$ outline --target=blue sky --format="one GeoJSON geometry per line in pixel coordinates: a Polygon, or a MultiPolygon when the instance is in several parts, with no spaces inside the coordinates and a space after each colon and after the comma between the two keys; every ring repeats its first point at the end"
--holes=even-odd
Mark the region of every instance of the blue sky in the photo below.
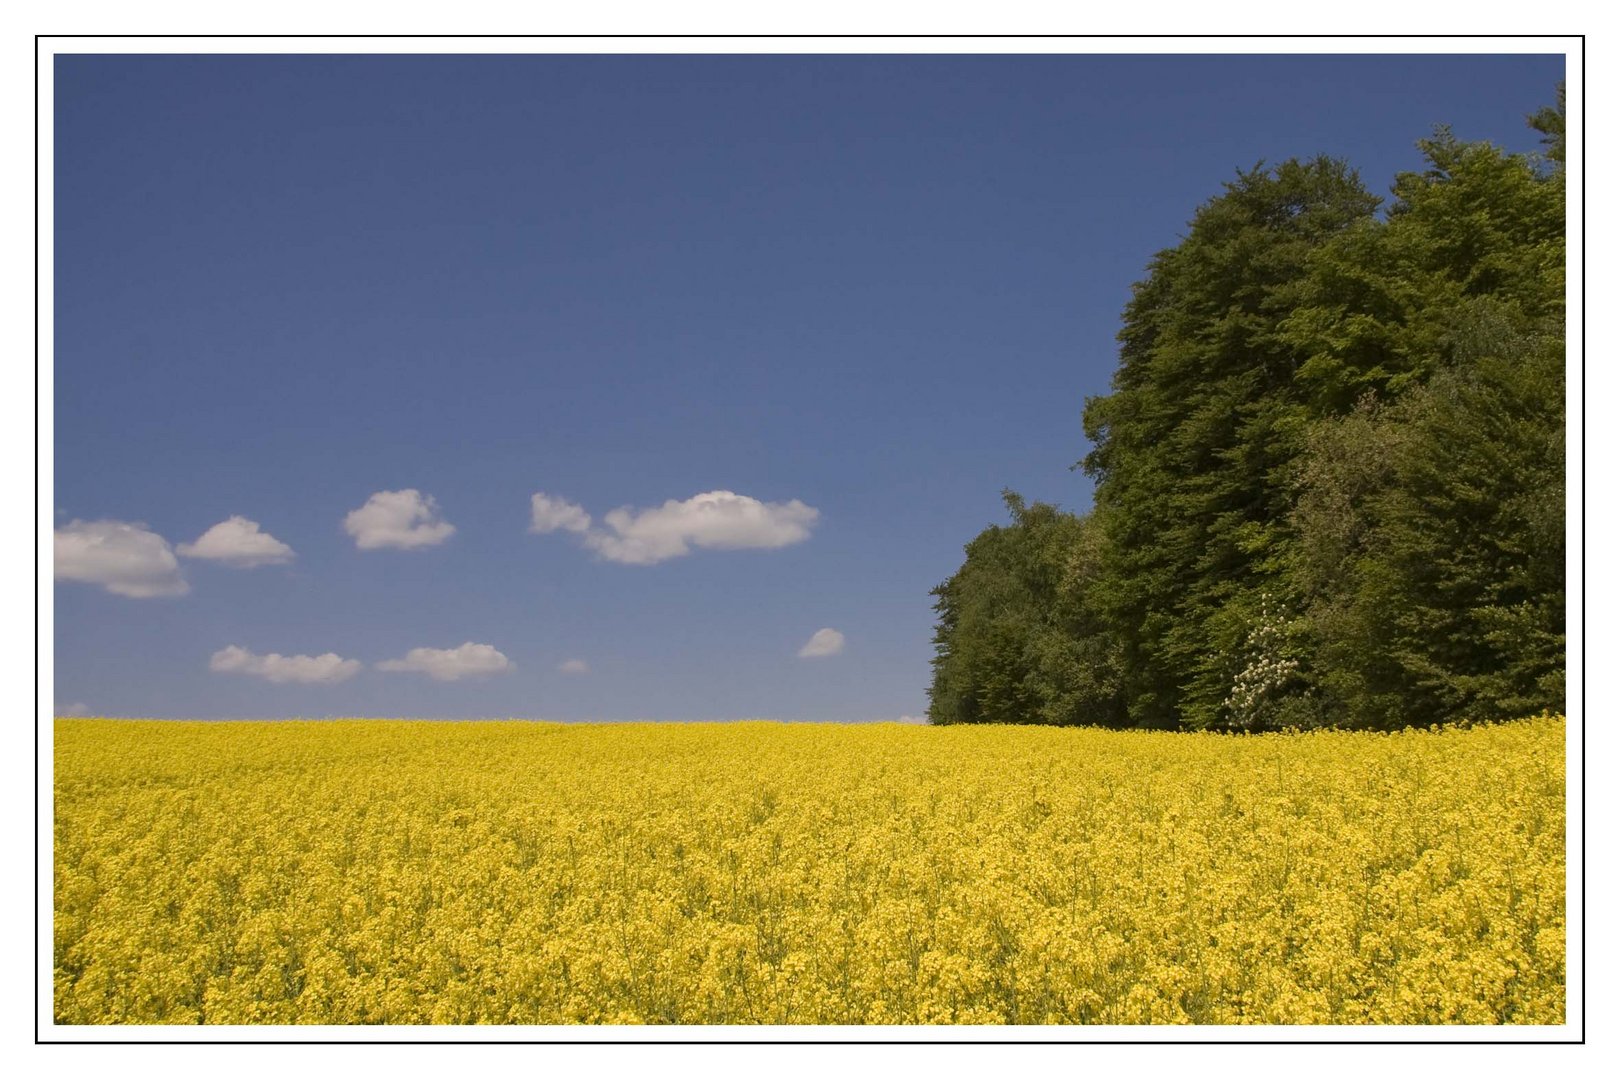
{"type": "Polygon", "coordinates": [[[1079,510],[1089,504],[1080,413],[1086,395],[1107,392],[1120,310],[1147,262],[1239,166],[1322,152],[1349,158],[1375,193],[1421,160],[1412,143],[1438,123],[1523,151],[1537,146],[1522,117],[1553,98],[1562,57],[209,57],[69,56],[55,60],[55,497],[59,580],[55,592],[56,703],[104,715],[876,719],[924,712],[935,586],[958,567],[963,543],[1002,516],[1002,487],[1079,510]]]}

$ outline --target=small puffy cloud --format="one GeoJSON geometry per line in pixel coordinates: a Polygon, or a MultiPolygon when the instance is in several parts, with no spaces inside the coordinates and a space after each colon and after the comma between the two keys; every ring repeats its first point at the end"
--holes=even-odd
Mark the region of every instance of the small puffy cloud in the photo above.
{"type": "Polygon", "coordinates": [[[74,702],[65,705],[59,704],[55,706],[53,715],[57,717],[80,717],[89,715],[88,707],[82,702],[74,702]]]}
{"type": "Polygon", "coordinates": [[[567,659],[557,666],[557,671],[562,674],[569,675],[582,675],[589,673],[589,665],[584,659],[567,659]]]}
{"type": "Polygon", "coordinates": [[[927,725],[929,722],[927,716],[920,716],[904,715],[895,719],[893,722],[902,724],[927,725]]]}
{"type": "Polygon", "coordinates": [[[256,676],[274,683],[330,684],[343,681],[357,674],[363,665],[357,660],[342,658],[331,652],[316,656],[300,655],[286,656],[276,653],[258,655],[238,646],[232,645],[215,652],[210,659],[210,670],[221,673],[256,676]]]}
{"type": "Polygon", "coordinates": [[[139,523],[104,520],[86,522],[76,519],[54,532],[54,567],[56,579],[96,584],[118,595],[136,598],[182,595],[189,591],[174,553],[166,540],[139,523]]]}
{"type": "Polygon", "coordinates": [[[728,491],[711,491],[682,501],[668,500],[662,506],[636,511],[626,506],[609,512],[604,517],[605,528],[591,529],[585,533],[585,543],[601,557],[614,562],[647,565],[688,554],[693,546],[707,549],[779,548],[806,540],[820,512],[796,499],[785,503],[767,503],[728,491]]]}
{"type": "Polygon", "coordinates": [[[835,629],[823,628],[815,632],[797,654],[801,658],[814,658],[836,655],[842,651],[845,643],[844,635],[835,629]]]}
{"type": "Polygon", "coordinates": [[[586,532],[591,524],[591,516],[580,506],[563,499],[549,496],[544,493],[535,493],[531,499],[531,522],[530,531],[536,533],[548,533],[559,530],[580,533],[586,532]]]}
{"type": "Polygon", "coordinates": [[[291,547],[267,533],[262,532],[258,523],[238,515],[233,516],[211,527],[193,543],[180,543],[176,549],[179,554],[189,558],[215,560],[237,568],[252,568],[267,565],[285,564],[296,555],[291,547]]]}
{"type": "Polygon", "coordinates": [[[463,678],[502,673],[512,670],[515,666],[506,656],[490,645],[467,642],[453,649],[413,648],[402,658],[380,662],[377,666],[380,670],[395,672],[420,672],[438,681],[455,681],[463,678]]]}
{"type": "Polygon", "coordinates": [[[387,548],[412,549],[436,545],[445,542],[455,531],[455,527],[442,519],[436,501],[413,488],[399,491],[381,491],[373,494],[363,506],[346,514],[344,528],[354,539],[360,551],[387,548]]]}

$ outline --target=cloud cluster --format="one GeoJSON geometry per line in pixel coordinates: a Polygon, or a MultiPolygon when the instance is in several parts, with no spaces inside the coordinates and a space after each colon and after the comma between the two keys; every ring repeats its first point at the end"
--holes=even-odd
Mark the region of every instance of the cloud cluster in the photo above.
{"type": "Polygon", "coordinates": [[[605,560],[626,564],[649,565],[689,554],[693,548],[718,549],[772,549],[807,540],[820,512],[796,499],[783,503],[770,503],[724,490],[701,493],[683,501],[669,500],[660,506],[637,510],[625,506],[606,513],[601,527],[593,527],[591,516],[576,504],[538,492],[532,497],[532,532],[546,533],[560,529],[581,534],[587,547],[605,560]]]}
{"type": "Polygon", "coordinates": [[[453,649],[417,648],[410,649],[403,658],[383,661],[377,664],[379,670],[394,672],[418,672],[440,681],[454,681],[464,678],[508,672],[516,667],[505,655],[490,645],[467,642],[453,649]]]}
{"type": "Polygon", "coordinates": [[[386,548],[413,549],[441,544],[455,532],[455,526],[443,520],[435,500],[413,488],[399,491],[380,491],[373,494],[362,507],[348,513],[344,520],[344,530],[353,537],[359,550],[373,550],[386,548]]]}
{"type": "Polygon", "coordinates": [[[111,520],[83,521],[76,519],[54,533],[54,570],[56,579],[96,584],[117,595],[138,598],[182,595],[189,591],[174,553],[167,541],[141,524],[111,520]]]}
{"type": "Polygon", "coordinates": [[[535,493],[531,499],[531,532],[543,534],[559,530],[580,533],[586,532],[591,524],[591,516],[580,506],[563,499],[549,496],[544,493],[535,493]]]}
{"type": "MultiPolygon", "coordinates": [[[[539,491],[531,496],[531,533],[561,532],[577,534],[584,546],[606,561],[646,566],[689,554],[695,549],[775,549],[807,540],[821,513],[801,501],[767,502],[722,489],[641,509],[625,506],[607,512],[598,525],[583,506],[539,491]]],[[[55,531],[55,573],[58,580],[92,583],[118,595],[141,598],[179,595],[190,591],[175,554],[241,568],[286,564],[297,556],[292,548],[243,515],[233,515],[209,528],[193,542],[175,546],[142,524],[111,520],[73,521],[55,531]]],[[[423,548],[444,543],[457,529],[443,518],[434,499],[415,489],[376,492],[344,518],[343,526],[360,550],[423,548]]],[[[320,655],[257,654],[232,644],[212,654],[208,665],[213,672],[257,677],[273,683],[332,684],[350,679],[364,668],[361,662],[328,652],[320,655]]],[[[443,682],[510,672],[517,666],[494,646],[469,641],[450,649],[420,647],[375,665],[381,671],[419,673],[443,682]]],[[[798,651],[801,658],[827,657],[842,652],[845,637],[833,628],[822,628],[798,651]]],[[[571,657],[556,665],[561,675],[586,675],[591,669],[585,660],[571,657]]],[[[64,716],[82,711],[83,705],[74,702],[57,710],[64,716]]]]}
{"type": "Polygon", "coordinates": [[[359,661],[340,657],[330,652],[314,657],[306,655],[283,656],[277,653],[258,655],[238,646],[232,645],[215,652],[210,659],[210,668],[213,672],[256,676],[274,683],[330,684],[343,681],[357,674],[362,666],[359,661]]]}
{"type": "Polygon", "coordinates": [[[259,524],[240,515],[234,515],[208,529],[193,543],[181,543],[176,549],[180,555],[190,558],[212,560],[243,569],[288,563],[296,555],[291,547],[267,533],[261,531],[259,524]]]}
{"type": "Polygon", "coordinates": [[[836,629],[822,628],[815,632],[797,654],[801,658],[816,658],[836,655],[843,650],[845,642],[844,635],[836,629]]]}

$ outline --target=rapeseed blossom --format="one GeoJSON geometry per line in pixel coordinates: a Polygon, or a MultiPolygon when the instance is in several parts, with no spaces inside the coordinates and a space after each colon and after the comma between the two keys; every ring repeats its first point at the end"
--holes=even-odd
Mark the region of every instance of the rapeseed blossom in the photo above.
{"type": "Polygon", "coordinates": [[[818,726],[765,723],[588,725],[398,721],[227,723],[59,720],[55,735],[55,1020],[69,1024],[863,1024],[1324,1024],[1563,1023],[1565,1007],[1564,719],[1543,717],[1468,730],[1244,736],[1015,727],[818,726]]]}

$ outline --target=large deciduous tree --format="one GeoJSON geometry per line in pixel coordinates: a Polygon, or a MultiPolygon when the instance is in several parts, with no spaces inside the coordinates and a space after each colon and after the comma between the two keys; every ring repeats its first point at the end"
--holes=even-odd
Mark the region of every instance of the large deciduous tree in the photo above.
{"type": "Polygon", "coordinates": [[[1530,117],[1547,150],[1526,156],[1456,139],[1446,128],[1420,143],[1428,167],[1396,177],[1387,216],[1346,164],[1326,157],[1248,170],[1197,210],[1181,243],[1156,255],[1126,308],[1112,393],[1087,400],[1083,422],[1094,447],[1081,464],[1097,483],[1093,513],[1084,519],[1008,495],[1013,524],[989,528],[969,545],[963,569],[940,587],[931,716],[936,722],[1022,721],[1251,730],[1324,724],[1386,728],[1562,708],[1564,660],[1564,113],[1560,103],[1530,117]]]}
{"type": "Polygon", "coordinates": [[[964,565],[934,592],[938,619],[929,719],[940,724],[976,722],[1121,725],[1118,641],[1097,606],[1095,588],[1101,568],[1101,536],[1093,522],[1040,502],[1029,504],[1012,492],[1003,495],[1013,522],[989,527],[966,546],[964,565]]]}
{"type": "Polygon", "coordinates": [[[1312,257],[1329,241],[1371,220],[1379,202],[1342,161],[1320,158],[1246,171],[1196,213],[1182,243],[1157,255],[1125,310],[1120,362],[1111,394],[1088,400],[1083,420],[1095,447],[1082,464],[1097,482],[1096,507],[1109,542],[1104,602],[1123,641],[1128,715],[1137,725],[1207,727],[1223,722],[1234,682],[1250,662],[1244,652],[1267,597],[1283,592],[1281,557],[1290,495],[1282,478],[1298,451],[1307,414],[1297,375],[1298,352],[1283,330],[1300,299],[1312,257]]]}

